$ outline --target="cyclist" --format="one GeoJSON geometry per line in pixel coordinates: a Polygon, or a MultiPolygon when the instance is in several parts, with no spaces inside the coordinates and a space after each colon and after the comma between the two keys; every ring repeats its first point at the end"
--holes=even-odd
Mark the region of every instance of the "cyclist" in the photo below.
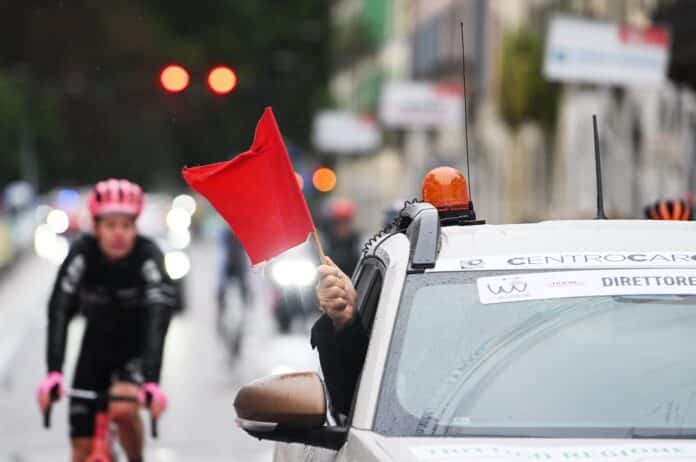
{"type": "Polygon", "coordinates": [[[354,227],[355,205],[351,199],[339,198],[331,202],[328,209],[328,226],[326,234],[324,237],[326,245],[327,251],[333,258],[336,264],[349,275],[353,273],[360,256],[361,237],[354,227]]]}
{"type": "Polygon", "coordinates": [[[221,243],[223,258],[220,278],[217,289],[218,315],[218,326],[223,316],[227,302],[226,297],[228,284],[233,280],[237,282],[239,287],[243,303],[247,306],[251,301],[251,293],[249,285],[248,275],[250,267],[250,263],[246,253],[241,243],[231,229],[224,229],[222,236],[221,243]]]}
{"type": "Polygon", "coordinates": [[[691,220],[692,212],[690,201],[682,199],[669,199],[667,200],[659,200],[652,204],[645,207],[644,212],[645,218],[657,220],[680,220],[684,221],[691,220]]]}
{"type": "MultiPolygon", "coordinates": [[[[156,419],[166,408],[168,400],[158,384],[165,338],[174,304],[173,289],[163,266],[163,255],[154,242],[137,234],[136,221],[143,207],[144,197],[140,186],[125,180],[110,179],[98,183],[88,196],[88,207],[94,223],[94,234],[81,236],[72,244],[69,254],[60,268],[48,306],[47,352],[48,374],[39,386],[37,399],[44,412],[50,403],[52,390],[60,397],[63,390],[62,370],[69,322],[79,309],[86,318],[86,326],[72,387],[136,397],[144,405],[149,402],[151,412],[156,419]]],[[[115,402],[108,406],[112,419],[118,425],[120,442],[130,462],[142,461],[143,427],[135,403],[115,402]]],[[[91,449],[91,437],[94,431],[95,402],[72,397],[69,409],[70,431],[73,462],[84,461],[91,449]]]]}

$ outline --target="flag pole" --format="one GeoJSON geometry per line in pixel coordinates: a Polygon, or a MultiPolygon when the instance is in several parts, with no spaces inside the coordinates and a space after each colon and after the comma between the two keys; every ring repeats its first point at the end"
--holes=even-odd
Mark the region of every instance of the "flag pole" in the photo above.
{"type": "Polygon", "coordinates": [[[326,262],[326,256],[324,252],[323,247],[316,231],[313,231],[311,234],[316,245],[318,250],[322,265],[326,262]]]}

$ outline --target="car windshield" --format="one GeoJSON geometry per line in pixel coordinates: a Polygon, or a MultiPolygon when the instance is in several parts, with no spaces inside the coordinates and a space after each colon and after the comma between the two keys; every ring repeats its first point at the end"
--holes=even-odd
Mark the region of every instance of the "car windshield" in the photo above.
{"type": "Polygon", "coordinates": [[[547,298],[484,304],[476,282],[480,279],[512,273],[486,271],[413,274],[407,278],[388,358],[375,423],[377,432],[392,436],[460,436],[464,435],[554,437],[691,437],[696,435],[696,368],[692,367],[696,356],[696,298],[675,288],[680,295],[637,293],[633,294],[547,298]]]}

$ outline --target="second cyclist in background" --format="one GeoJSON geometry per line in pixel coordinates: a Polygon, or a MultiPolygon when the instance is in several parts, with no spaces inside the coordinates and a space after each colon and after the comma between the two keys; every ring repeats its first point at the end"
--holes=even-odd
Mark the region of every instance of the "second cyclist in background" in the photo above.
{"type": "Polygon", "coordinates": [[[327,254],[331,256],[336,265],[344,270],[346,274],[352,275],[360,256],[360,250],[362,243],[361,235],[357,231],[354,225],[355,213],[355,204],[351,199],[340,198],[332,201],[328,206],[326,214],[327,221],[325,232],[323,236],[327,254]]]}
{"type": "Polygon", "coordinates": [[[693,219],[693,212],[692,201],[689,199],[672,199],[658,200],[644,208],[644,216],[646,219],[661,220],[676,220],[687,221],[693,219]]]}
{"type": "Polygon", "coordinates": [[[249,280],[250,266],[250,261],[244,249],[236,235],[229,228],[225,228],[221,236],[221,252],[222,258],[220,274],[216,291],[216,296],[218,309],[217,316],[217,329],[221,337],[226,343],[233,358],[240,355],[242,339],[246,321],[247,310],[252,302],[252,293],[249,280]]]}

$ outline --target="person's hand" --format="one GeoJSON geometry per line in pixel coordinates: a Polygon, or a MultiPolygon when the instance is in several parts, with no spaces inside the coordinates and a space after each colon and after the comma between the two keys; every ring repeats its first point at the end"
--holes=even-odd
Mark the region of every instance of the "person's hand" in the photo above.
{"type": "Polygon", "coordinates": [[[64,390],[62,373],[53,371],[49,373],[42,381],[37,389],[37,400],[41,411],[45,413],[50,405],[52,400],[51,395],[54,388],[57,392],[56,396],[58,400],[63,394],[64,390]]]}
{"type": "Polygon", "coordinates": [[[350,278],[339,268],[335,264],[330,258],[326,257],[325,262],[319,268],[319,282],[317,286],[317,294],[321,310],[331,319],[336,330],[340,330],[349,325],[355,317],[356,313],[355,309],[356,293],[350,278]]]}
{"type": "Polygon", "coordinates": [[[166,394],[161,389],[157,383],[153,382],[149,382],[142,385],[139,392],[138,397],[139,402],[143,406],[149,407],[151,414],[157,420],[167,408],[168,400],[166,394]]]}

